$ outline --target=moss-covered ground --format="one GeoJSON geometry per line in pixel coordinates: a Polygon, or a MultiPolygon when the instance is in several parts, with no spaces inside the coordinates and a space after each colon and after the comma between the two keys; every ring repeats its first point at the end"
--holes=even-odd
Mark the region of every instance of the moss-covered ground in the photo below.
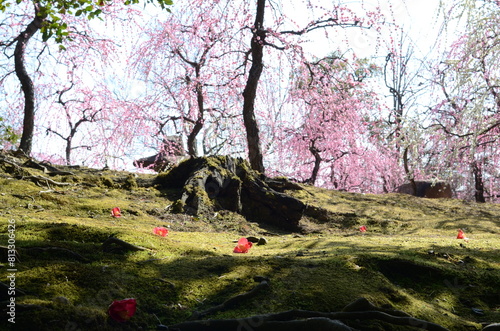
{"type": "MultiPolygon", "coordinates": [[[[15,225],[15,244],[20,258],[15,263],[15,324],[8,322],[7,305],[11,297],[5,288],[0,295],[2,306],[1,330],[155,330],[159,324],[168,325],[187,320],[194,311],[202,311],[255,287],[254,276],[269,277],[270,287],[243,305],[208,317],[213,318],[243,317],[298,308],[328,312],[338,311],[359,297],[365,297],[377,306],[402,310],[418,318],[440,324],[452,330],[481,330],[481,323],[500,322],[500,206],[495,204],[479,204],[457,200],[430,200],[395,194],[367,195],[330,191],[308,186],[304,190],[288,192],[309,204],[329,211],[330,218],[321,222],[303,218],[304,233],[286,233],[224,210],[207,217],[198,218],[169,212],[180,192],[150,186],[153,175],[133,175],[123,172],[71,169],[74,175],[53,176],[52,181],[72,183],[64,186],[16,178],[0,169],[0,245],[8,245],[10,224],[15,225]],[[112,301],[135,297],[138,311],[127,323],[118,323],[108,317],[107,309],[112,301]],[[147,250],[104,252],[100,246],[110,235],[147,250]],[[232,253],[237,239],[251,235],[268,239],[267,245],[254,245],[246,255],[232,253]],[[155,226],[169,227],[168,237],[157,236],[152,231],[155,226]],[[121,208],[122,218],[110,217],[113,207],[121,208]],[[459,228],[463,229],[468,240],[456,239],[459,228]],[[358,230],[362,224],[368,228],[364,234],[358,230]]],[[[8,251],[3,249],[1,265],[1,282],[9,286],[9,276],[8,251]]],[[[390,326],[374,323],[371,330],[387,330],[390,326]]],[[[30,173],[36,176],[48,176],[31,168],[30,173]]]]}

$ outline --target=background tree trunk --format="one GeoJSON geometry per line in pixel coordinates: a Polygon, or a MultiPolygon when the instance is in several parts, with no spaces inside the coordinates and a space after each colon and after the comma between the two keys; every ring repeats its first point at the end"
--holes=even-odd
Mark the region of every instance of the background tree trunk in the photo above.
{"type": "Polygon", "coordinates": [[[266,0],[257,0],[257,10],[251,43],[252,64],[249,73],[248,79],[243,94],[244,99],[243,110],[243,115],[244,123],[247,135],[247,140],[249,152],[249,159],[252,169],[259,172],[264,173],[265,169],[263,163],[263,158],[260,144],[260,140],[258,124],[256,120],[254,108],[257,88],[263,68],[263,48],[266,36],[266,32],[263,28],[265,6],[266,0]]]}
{"type": "Polygon", "coordinates": [[[309,184],[314,185],[317,179],[317,178],[322,160],[320,153],[317,147],[314,146],[314,141],[313,144],[309,149],[309,150],[313,155],[315,160],[314,165],[314,167],[311,176],[306,182],[309,184]]]}
{"type": "Polygon", "coordinates": [[[28,43],[31,38],[37,31],[41,29],[44,18],[39,15],[40,4],[34,2],[35,12],[35,16],[33,20],[21,34],[16,38],[17,42],[14,53],[15,69],[16,74],[21,84],[21,87],[24,94],[25,102],[24,110],[23,131],[20,143],[19,150],[28,155],[31,153],[34,128],[35,102],[35,95],[33,82],[26,70],[24,55],[28,43]]]}
{"type": "Polygon", "coordinates": [[[408,158],[408,149],[409,147],[408,146],[404,148],[403,158],[405,173],[407,178],[410,183],[412,191],[411,195],[417,196],[417,185],[414,178],[413,173],[410,172],[408,158]]]}
{"type": "Polygon", "coordinates": [[[474,177],[475,185],[475,201],[481,203],[485,203],[486,201],[484,195],[484,187],[481,168],[479,167],[476,161],[474,161],[472,165],[472,169],[474,177]]]}

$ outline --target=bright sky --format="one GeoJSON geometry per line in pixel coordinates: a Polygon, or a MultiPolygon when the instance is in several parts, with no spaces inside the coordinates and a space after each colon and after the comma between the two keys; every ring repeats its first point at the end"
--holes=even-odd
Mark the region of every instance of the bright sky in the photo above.
{"type": "MultiPolygon", "coordinates": [[[[388,20],[392,25],[393,19],[398,24],[403,26],[405,31],[416,46],[415,49],[417,58],[423,58],[434,46],[441,23],[437,16],[440,1],[450,1],[447,0],[344,0],[339,0],[350,8],[359,7],[362,2],[365,10],[374,10],[379,6],[386,15],[388,20]]],[[[318,33],[316,42],[311,44],[316,56],[320,57],[328,54],[335,50],[341,45],[346,45],[354,51],[358,57],[371,57],[378,56],[384,59],[387,53],[386,45],[381,45],[378,54],[375,53],[375,31],[355,28],[337,29],[340,40],[326,43],[323,33],[318,33]]],[[[127,78],[128,85],[122,87],[128,96],[141,94],[143,90],[138,83],[127,78]]],[[[308,11],[300,8],[302,1],[288,0],[283,9],[287,14],[291,12],[298,13],[304,13],[308,11]]],[[[337,0],[315,0],[319,3],[331,4],[337,0]]],[[[158,12],[160,8],[153,8],[152,12],[158,12]]],[[[178,3],[184,0],[173,0],[178,3]]],[[[266,18],[271,19],[270,14],[266,18]]],[[[309,21],[305,17],[305,22],[309,21]]]]}
{"type": "MultiPolygon", "coordinates": [[[[364,10],[375,10],[380,7],[387,20],[387,27],[393,27],[395,23],[401,26],[408,35],[407,42],[411,41],[415,47],[415,57],[421,59],[434,49],[441,23],[438,13],[440,0],[364,0],[364,10]]],[[[376,53],[376,31],[372,29],[346,28],[348,29],[337,29],[338,37],[330,42],[325,42],[324,32],[320,31],[316,34],[316,41],[311,42],[311,52],[318,57],[326,56],[336,49],[341,45],[346,45],[354,51],[359,58],[377,58],[384,59],[388,52],[385,44],[381,44],[376,53]]],[[[282,10],[288,15],[292,13],[309,13],[302,17],[298,16],[296,20],[298,25],[302,27],[315,16],[306,9],[301,7],[303,1],[285,1],[282,10]]],[[[361,0],[348,0],[343,2],[349,8],[359,7],[361,0]]],[[[323,0],[327,4],[331,5],[332,0],[323,0]]],[[[139,89],[135,92],[142,93],[143,89],[139,89]]],[[[386,32],[383,38],[390,37],[386,32]]],[[[270,14],[266,18],[271,19],[270,14]]]]}
{"type": "MultiPolygon", "coordinates": [[[[434,49],[437,37],[441,27],[442,19],[438,14],[440,0],[369,0],[364,2],[364,8],[367,10],[375,10],[380,7],[387,20],[386,28],[394,27],[393,21],[402,28],[408,37],[415,46],[416,56],[422,58],[434,49]]],[[[348,28],[340,31],[342,38],[348,42],[350,48],[352,48],[358,57],[370,57],[374,56],[374,51],[377,47],[376,42],[376,32],[372,30],[353,28],[348,28]]],[[[318,38],[321,42],[315,42],[313,48],[316,52],[320,49],[325,49],[325,54],[321,54],[317,56],[325,55],[338,46],[333,44],[325,44],[324,40],[324,36],[318,33],[318,38]]],[[[355,6],[359,6],[360,1],[345,1],[344,3],[351,8],[355,6]]],[[[387,49],[382,44],[380,49],[383,54],[378,54],[385,57],[387,49]]],[[[387,38],[391,36],[383,32],[387,38]]]]}
{"type": "Polygon", "coordinates": [[[442,18],[439,14],[440,1],[436,0],[390,0],[399,4],[394,6],[395,10],[395,17],[399,20],[400,16],[404,29],[408,31],[410,37],[414,44],[418,46],[416,50],[425,54],[434,48],[442,23],[442,18]]]}

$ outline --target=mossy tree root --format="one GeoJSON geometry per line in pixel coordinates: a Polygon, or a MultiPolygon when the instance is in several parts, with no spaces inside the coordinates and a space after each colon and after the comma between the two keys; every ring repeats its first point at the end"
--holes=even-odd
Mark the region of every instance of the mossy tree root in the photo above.
{"type": "MultiPolygon", "coordinates": [[[[215,211],[224,209],[239,213],[253,221],[279,227],[283,229],[295,231],[299,230],[299,221],[302,217],[305,209],[305,204],[301,201],[282,192],[279,192],[266,183],[267,177],[252,170],[248,162],[240,158],[235,158],[223,156],[215,157],[192,158],[181,163],[167,173],[158,175],[156,183],[165,188],[180,187],[183,191],[181,198],[174,203],[176,212],[182,212],[196,216],[211,215],[215,211]]],[[[272,186],[284,188],[288,187],[283,183],[276,183],[272,182],[272,186]]]]}
{"type": "Polygon", "coordinates": [[[248,330],[255,331],[301,331],[305,330],[312,331],[353,331],[356,330],[338,321],[320,317],[311,318],[303,320],[283,321],[266,321],[261,319],[266,315],[261,316],[255,316],[248,318],[241,319],[221,320],[195,321],[169,326],[168,330],[177,331],[211,331],[215,330],[220,331],[248,330]]]}
{"type": "Polygon", "coordinates": [[[329,313],[316,311],[298,310],[293,310],[272,314],[259,315],[238,319],[223,319],[189,321],[169,326],[169,330],[184,331],[206,331],[213,330],[226,331],[241,330],[264,331],[285,331],[306,330],[311,331],[356,330],[343,323],[349,321],[363,321],[376,320],[395,325],[422,329],[430,331],[448,331],[448,329],[440,325],[430,322],[412,317],[405,313],[397,310],[393,311],[376,307],[363,298],[362,298],[347,306],[342,312],[333,312],[329,313]],[[360,309],[355,312],[354,309],[360,309]]]}
{"type": "Polygon", "coordinates": [[[41,170],[50,175],[63,174],[73,174],[70,172],[60,171],[56,168],[46,164],[39,163],[29,158],[23,165],[18,159],[4,155],[0,155],[0,164],[4,163],[7,167],[6,172],[11,174],[17,178],[24,180],[29,180],[40,186],[44,185],[50,188],[50,185],[57,186],[68,186],[72,185],[71,183],[59,182],[53,180],[44,176],[32,175],[25,167],[35,168],[41,170]]]}

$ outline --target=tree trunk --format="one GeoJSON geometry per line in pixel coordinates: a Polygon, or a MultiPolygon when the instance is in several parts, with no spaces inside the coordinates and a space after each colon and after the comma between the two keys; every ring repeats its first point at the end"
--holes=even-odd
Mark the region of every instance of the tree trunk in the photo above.
{"type": "Polygon", "coordinates": [[[195,90],[196,88],[197,103],[198,111],[199,115],[191,132],[188,136],[187,143],[189,157],[197,157],[196,146],[196,138],[199,133],[202,129],[204,124],[204,113],[205,109],[203,91],[203,85],[199,82],[200,76],[201,65],[199,63],[193,64],[195,63],[191,64],[194,66],[197,80],[195,90]]]}
{"type": "Polygon", "coordinates": [[[406,146],[403,155],[404,168],[406,176],[410,183],[412,191],[411,195],[417,196],[417,185],[414,178],[413,174],[410,173],[410,171],[408,161],[408,146],[406,146]]]}
{"type": "Polygon", "coordinates": [[[475,201],[481,203],[485,203],[484,190],[484,185],[482,175],[482,171],[480,167],[478,165],[476,161],[475,160],[472,164],[472,169],[474,177],[475,185],[475,201]]]}
{"type": "Polygon", "coordinates": [[[197,157],[196,138],[197,136],[203,127],[203,118],[202,114],[195,123],[195,124],[192,130],[189,135],[188,134],[187,141],[188,153],[190,157],[197,157]]]}
{"type": "Polygon", "coordinates": [[[317,178],[322,160],[321,156],[318,149],[314,145],[314,141],[313,144],[309,149],[310,151],[313,155],[315,160],[314,165],[314,167],[310,178],[306,182],[309,184],[314,185],[317,179],[317,178]]]}
{"type": "Polygon", "coordinates": [[[451,187],[451,185],[445,182],[417,181],[413,181],[413,183],[406,183],[396,188],[395,192],[400,193],[408,194],[419,197],[430,198],[453,198],[453,193],[451,187]]]}
{"type": "Polygon", "coordinates": [[[27,45],[32,36],[41,28],[44,18],[39,15],[40,4],[34,2],[35,12],[35,16],[33,20],[21,34],[16,38],[17,42],[14,53],[15,69],[16,74],[21,84],[21,88],[24,94],[25,100],[23,127],[23,131],[20,143],[19,150],[23,152],[27,155],[31,154],[34,126],[35,104],[35,95],[33,82],[26,70],[25,62],[25,58],[24,58],[27,45]]]}
{"type": "Polygon", "coordinates": [[[222,156],[216,157],[192,158],[183,162],[165,174],[157,176],[156,183],[163,187],[178,187],[183,189],[181,198],[174,203],[173,212],[183,212],[191,215],[212,217],[216,210],[229,210],[240,214],[251,220],[272,225],[288,230],[295,231],[300,230],[299,222],[303,215],[305,208],[305,204],[299,200],[288,195],[277,191],[269,185],[275,186],[271,181],[268,185],[267,178],[252,170],[247,162],[240,158],[234,158],[222,156]]]}
{"type": "Polygon", "coordinates": [[[247,140],[249,152],[249,159],[252,169],[259,172],[264,173],[265,169],[263,163],[263,158],[260,144],[260,140],[258,124],[255,117],[255,101],[258,84],[263,68],[263,48],[266,36],[266,32],[263,27],[265,7],[266,0],[257,0],[257,10],[251,43],[252,63],[246,85],[243,94],[244,99],[243,110],[243,115],[244,123],[247,135],[247,140]]]}
{"type": "Polygon", "coordinates": [[[66,165],[71,165],[71,160],[72,142],[72,136],[71,134],[68,138],[67,136],[66,143],[65,153],[66,155],[66,165]]]}

